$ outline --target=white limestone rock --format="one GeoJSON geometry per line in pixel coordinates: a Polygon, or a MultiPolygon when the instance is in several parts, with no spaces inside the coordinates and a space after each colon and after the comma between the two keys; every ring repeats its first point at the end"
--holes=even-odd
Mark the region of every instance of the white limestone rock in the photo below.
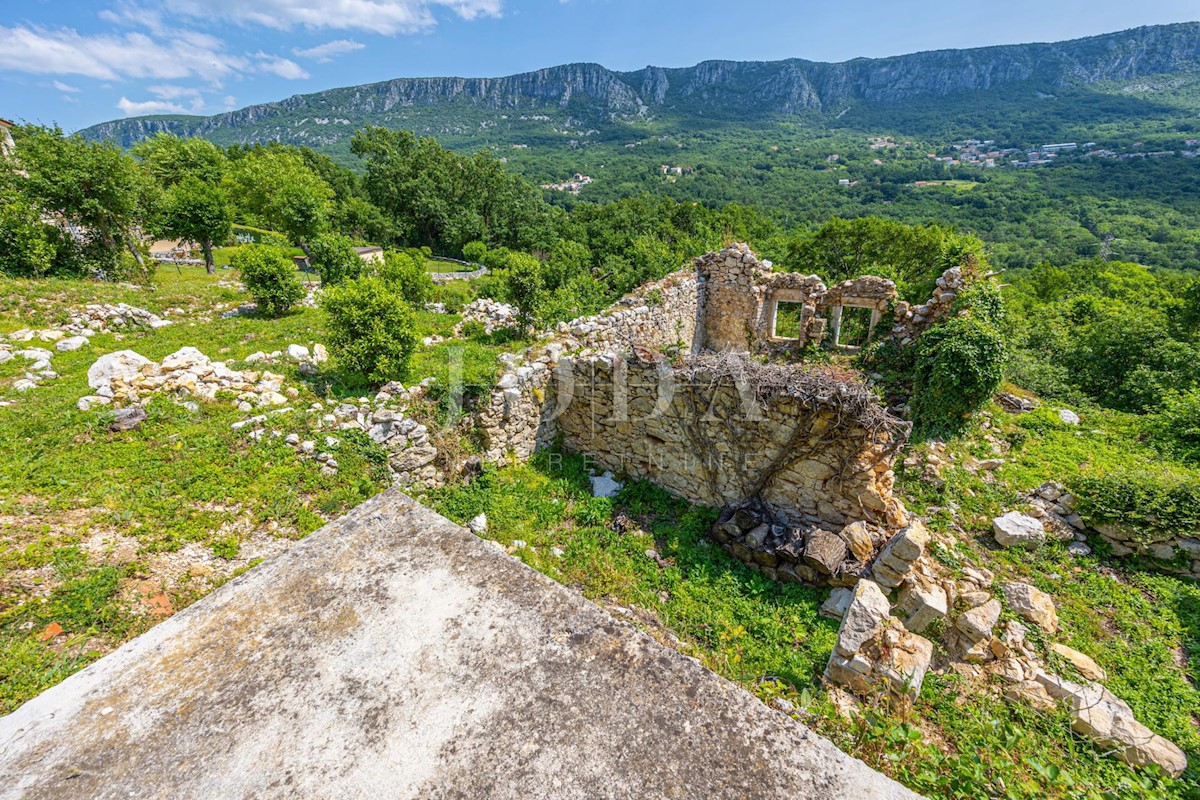
{"type": "Polygon", "coordinates": [[[1012,611],[1028,621],[1037,625],[1045,631],[1051,633],[1057,632],[1059,624],[1055,605],[1052,596],[1026,583],[1013,582],[1002,584],[1001,588],[1012,611]]]}
{"type": "Polygon", "coordinates": [[[119,377],[128,380],[141,373],[141,369],[145,365],[155,363],[132,350],[121,350],[101,356],[88,370],[88,384],[92,389],[108,388],[114,378],[119,377]]]}
{"type": "Polygon", "coordinates": [[[1043,524],[1040,520],[1017,511],[1011,511],[992,520],[993,530],[997,542],[1004,547],[1022,546],[1028,549],[1037,549],[1046,542],[1046,532],[1043,524]]]}

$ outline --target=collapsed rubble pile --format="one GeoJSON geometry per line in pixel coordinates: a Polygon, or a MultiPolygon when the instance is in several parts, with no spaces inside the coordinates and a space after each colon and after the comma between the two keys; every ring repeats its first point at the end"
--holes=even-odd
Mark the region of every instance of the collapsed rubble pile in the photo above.
{"type": "Polygon", "coordinates": [[[24,375],[13,382],[13,390],[22,393],[27,392],[40,385],[43,381],[56,379],[59,375],[52,367],[51,360],[54,354],[50,351],[43,348],[29,347],[13,350],[12,345],[5,343],[0,343],[0,365],[18,358],[28,362],[24,375]]]}
{"type": "Polygon", "coordinates": [[[83,309],[71,312],[68,322],[61,326],[62,330],[75,335],[90,336],[96,333],[107,333],[131,327],[161,328],[172,324],[170,320],[163,319],[149,311],[123,303],[113,304],[86,304],[83,309]]]}
{"type": "MultiPolygon", "coordinates": [[[[923,553],[930,536],[917,521],[892,539],[852,587],[834,589],[821,614],[841,620],[838,639],[825,671],[826,680],[864,697],[876,693],[916,697],[928,670],[952,671],[969,678],[995,677],[1005,684],[1005,698],[1048,711],[1060,704],[1070,713],[1073,729],[1113,756],[1131,765],[1155,764],[1177,777],[1188,765],[1183,751],[1136,720],[1129,706],[1100,684],[1108,677],[1090,657],[1062,643],[1050,642],[1043,653],[1027,636],[1032,625],[1040,631],[1038,640],[1060,632],[1056,605],[1049,594],[1026,582],[999,582],[990,570],[963,566],[956,577],[923,553]],[[1047,665],[1059,663],[1082,677],[1077,683],[1052,672],[1047,665]],[[924,635],[933,632],[941,647],[924,635]],[[1015,618],[1001,619],[1006,609],[1015,618]]],[[[1055,526],[1050,535],[1073,540],[1072,498],[1050,483],[1036,492],[1042,505],[1034,507],[1046,520],[1012,511],[993,520],[994,533],[1000,546],[1036,548],[1046,540],[1045,524],[1055,526]]]]}
{"type": "MultiPolygon", "coordinates": [[[[445,479],[435,463],[439,452],[432,443],[427,426],[406,415],[406,404],[420,396],[422,387],[408,389],[397,383],[387,384],[374,398],[362,397],[356,402],[330,400],[310,405],[308,412],[317,417],[315,429],[334,432],[358,429],[387,452],[389,472],[396,485],[417,490],[433,489],[444,485],[445,479]]],[[[338,469],[336,453],[341,442],[337,436],[326,435],[320,447],[314,439],[303,439],[297,432],[285,436],[285,441],[302,457],[311,458],[321,464],[323,473],[334,474],[338,469]]],[[[275,437],[283,436],[283,432],[270,428],[272,420],[281,414],[290,413],[291,409],[278,409],[232,424],[233,430],[245,430],[251,438],[260,439],[269,433],[275,437]]]]}
{"type": "Polygon", "coordinates": [[[456,331],[455,335],[460,337],[462,324],[474,322],[481,324],[486,334],[491,334],[499,330],[516,329],[521,327],[520,311],[517,307],[487,298],[478,298],[464,306],[461,313],[462,322],[456,331]]]}
{"type": "Polygon", "coordinates": [[[232,370],[223,362],[213,362],[195,347],[184,347],[157,363],[131,350],[123,350],[101,356],[88,370],[88,382],[94,393],[79,399],[78,406],[82,411],[97,405],[117,405],[136,404],[152,393],[170,393],[181,399],[214,400],[219,391],[234,392],[239,409],[248,410],[257,407],[283,406],[298,394],[295,388],[283,388],[283,376],[266,371],[232,370]]]}

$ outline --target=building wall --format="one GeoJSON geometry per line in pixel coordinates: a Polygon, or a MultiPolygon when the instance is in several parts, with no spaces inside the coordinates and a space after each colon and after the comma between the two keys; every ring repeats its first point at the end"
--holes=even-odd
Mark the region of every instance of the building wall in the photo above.
{"type": "MultiPolygon", "coordinates": [[[[758,495],[792,524],[824,525],[836,529],[850,521],[864,520],[887,525],[900,509],[892,499],[892,453],[897,441],[896,429],[868,432],[858,414],[850,413],[833,396],[825,403],[787,393],[772,394],[760,400],[753,387],[719,371],[681,369],[611,354],[588,357],[558,365],[549,404],[558,406],[564,385],[571,394],[554,424],[568,448],[593,457],[600,466],[617,474],[649,479],[676,495],[701,504],[723,507],[758,495]]],[[[858,385],[848,391],[868,391],[858,385]]]]}

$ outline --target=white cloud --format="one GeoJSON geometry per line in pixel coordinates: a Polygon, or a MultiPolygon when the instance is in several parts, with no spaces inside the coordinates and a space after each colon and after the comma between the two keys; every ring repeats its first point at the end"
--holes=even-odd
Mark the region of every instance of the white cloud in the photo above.
{"type": "Polygon", "coordinates": [[[310,78],[309,73],[293,61],[288,59],[260,52],[254,56],[259,60],[256,66],[257,71],[267,72],[289,80],[310,78]]]}
{"type": "Polygon", "coordinates": [[[70,93],[78,93],[82,91],[79,87],[67,84],[61,81],[55,80],[52,84],[54,88],[61,92],[70,93]]]}
{"type": "Polygon", "coordinates": [[[291,53],[301,58],[314,59],[321,63],[327,63],[332,61],[334,57],[363,49],[366,45],[350,39],[338,39],[306,49],[294,48],[291,53]]]}
{"type": "Polygon", "coordinates": [[[223,97],[223,107],[226,111],[233,110],[236,106],[236,98],[231,95],[223,97]]]}
{"type": "Polygon", "coordinates": [[[466,20],[501,16],[502,0],[166,0],[166,8],[179,14],[200,19],[222,18],[245,24],[254,24],[284,30],[300,27],[314,29],[359,30],[388,35],[419,32],[436,26],[435,8],[446,8],[466,20]]]}
{"type": "Polygon", "coordinates": [[[0,27],[0,69],[39,74],[78,75],[106,80],[129,78],[179,79],[193,76],[216,82],[249,66],[246,59],[225,52],[223,43],[215,37],[202,33],[175,29],[169,38],[151,37],[141,33],[83,35],[70,28],[51,29],[29,26],[0,27]]]}
{"type": "Polygon", "coordinates": [[[172,102],[157,100],[152,100],[137,102],[122,96],[117,104],[117,108],[122,111],[125,116],[136,116],[152,114],[184,114],[188,112],[184,107],[172,102]]]}
{"type": "Polygon", "coordinates": [[[200,90],[193,87],[186,87],[175,85],[152,85],[146,87],[146,90],[160,99],[169,100],[185,97],[195,97],[200,95],[200,90]]]}

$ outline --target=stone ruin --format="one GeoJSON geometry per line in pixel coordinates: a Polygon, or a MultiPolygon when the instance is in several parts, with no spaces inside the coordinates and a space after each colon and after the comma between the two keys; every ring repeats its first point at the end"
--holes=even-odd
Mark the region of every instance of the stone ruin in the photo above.
{"type": "Polygon", "coordinates": [[[525,457],[557,440],[611,473],[649,479],[681,498],[722,509],[711,535],[725,551],[770,579],[835,587],[821,612],[840,621],[839,635],[825,672],[826,681],[862,696],[916,697],[931,665],[973,676],[994,675],[1008,686],[1006,697],[1042,708],[1065,705],[1075,730],[1131,764],[1155,763],[1176,776],[1187,766],[1183,751],[1134,720],[1127,706],[1098,683],[1086,656],[1056,642],[1051,649],[1091,682],[1075,683],[1051,672],[1017,620],[1000,621],[1002,592],[1010,611],[1049,634],[1058,630],[1053,598],[1027,584],[997,584],[988,570],[965,568],[957,579],[925,554],[936,537],[892,495],[894,461],[911,428],[882,405],[858,373],[803,361],[813,345],[853,353],[875,339],[911,347],[924,331],[948,317],[969,279],[990,279],[967,264],[943,272],[929,301],[915,306],[899,300],[893,282],[870,275],[828,286],[816,276],[777,271],[739,244],[708,255],[659,281],[641,287],[601,314],[560,325],[549,337],[520,356],[508,356],[497,389],[472,421],[484,437],[488,461],[525,457]]]}
{"type": "Polygon", "coordinates": [[[848,587],[865,575],[893,585],[902,579],[905,562],[887,551],[890,542],[910,524],[906,510],[892,494],[894,459],[911,426],[887,411],[857,372],[802,361],[806,348],[820,343],[851,353],[877,337],[912,338],[950,312],[953,295],[965,282],[959,267],[941,276],[938,293],[926,304],[896,317],[897,293],[893,282],[869,275],[828,287],[818,276],[776,271],[742,244],[734,244],[633,292],[601,314],[561,324],[547,340],[508,360],[496,390],[474,421],[484,438],[488,461],[526,457],[557,439],[612,473],[648,479],[687,500],[724,509],[712,535],[726,551],[772,579],[848,587]],[[841,339],[848,309],[864,310],[855,342],[841,339]]]}

